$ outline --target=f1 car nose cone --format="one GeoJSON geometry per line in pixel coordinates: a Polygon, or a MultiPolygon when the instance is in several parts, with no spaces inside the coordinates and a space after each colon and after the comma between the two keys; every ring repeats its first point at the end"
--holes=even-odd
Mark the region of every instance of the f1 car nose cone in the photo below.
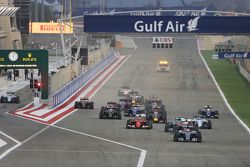
{"type": "Polygon", "coordinates": [[[140,128],[141,126],[141,122],[136,122],[136,128],[140,128]]]}

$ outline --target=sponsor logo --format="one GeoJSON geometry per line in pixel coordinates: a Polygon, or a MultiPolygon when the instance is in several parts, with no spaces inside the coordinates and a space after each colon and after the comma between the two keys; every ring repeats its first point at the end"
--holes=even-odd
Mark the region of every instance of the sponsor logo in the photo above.
{"type": "Polygon", "coordinates": [[[191,32],[199,30],[198,29],[198,21],[200,17],[195,17],[195,18],[188,21],[188,24],[181,23],[178,21],[171,21],[165,22],[161,20],[162,21],[154,21],[151,23],[144,23],[144,21],[136,21],[134,25],[134,28],[136,32],[168,32],[173,33],[180,32],[184,32],[186,27],[187,32],[191,32]]]}
{"type": "Polygon", "coordinates": [[[241,59],[249,57],[248,56],[248,52],[244,52],[246,53],[225,53],[223,56],[224,58],[229,59],[241,59]]]}
{"type": "Polygon", "coordinates": [[[4,60],[5,59],[0,57],[0,62],[3,62],[4,60]]]}
{"type": "Polygon", "coordinates": [[[27,57],[22,59],[22,61],[29,62],[37,62],[37,58],[32,57],[32,53],[28,53],[27,57]]]}
{"type": "Polygon", "coordinates": [[[198,21],[200,17],[195,17],[195,18],[188,21],[187,31],[190,32],[198,30],[197,25],[198,25],[198,21]]]}

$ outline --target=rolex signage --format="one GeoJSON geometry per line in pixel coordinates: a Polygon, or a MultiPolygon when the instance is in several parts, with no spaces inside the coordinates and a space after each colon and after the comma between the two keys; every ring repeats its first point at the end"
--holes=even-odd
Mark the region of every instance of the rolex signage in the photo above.
{"type": "Polygon", "coordinates": [[[0,50],[0,68],[9,69],[38,69],[41,71],[42,81],[44,86],[42,88],[42,99],[48,99],[48,51],[46,50],[0,50]]]}

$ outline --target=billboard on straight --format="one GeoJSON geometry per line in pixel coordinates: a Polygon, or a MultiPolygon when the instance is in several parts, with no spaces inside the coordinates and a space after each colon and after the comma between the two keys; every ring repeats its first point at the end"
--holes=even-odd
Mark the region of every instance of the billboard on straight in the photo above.
{"type": "Polygon", "coordinates": [[[85,15],[84,18],[84,32],[106,32],[137,33],[191,33],[198,34],[196,33],[211,34],[250,34],[250,17],[242,16],[234,17],[236,16],[229,16],[225,17],[221,16],[220,17],[208,16],[180,16],[124,16],[92,15],[85,15]]]}
{"type": "MultiPolygon", "coordinates": [[[[60,23],[48,22],[30,22],[29,25],[29,33],[33,33],[46,34],[60,34],[61,32],[60,23]]],[[[69,24],[71,23],[62,23],[62,32],[65,33],[73,33],[73,23],[69,24]]]]}
{"type": "Polygon", "coordinates": [[[215,59],[250,59],[250,53],[248,52],[218,52],[218,55],[215,57],[217,58],[213,57],[215,59]]]}

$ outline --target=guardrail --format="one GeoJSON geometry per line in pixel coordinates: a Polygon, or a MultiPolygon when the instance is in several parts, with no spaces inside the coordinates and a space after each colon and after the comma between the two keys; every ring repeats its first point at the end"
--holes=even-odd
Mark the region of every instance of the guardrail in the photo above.
{"type": "Polygon", "coordinates": [[[50,105],[51,108],[54,108],[59,105],[63,102],[74,93],[88,81],[103,68],[108,65],[113,61],[111,60],[117,59],[117,56],[115,52],[112,52],[101,61],[96,64],[88,70],[83,73],[60,89],[55,93],[52,96],[52,101],[50,105]]]}

